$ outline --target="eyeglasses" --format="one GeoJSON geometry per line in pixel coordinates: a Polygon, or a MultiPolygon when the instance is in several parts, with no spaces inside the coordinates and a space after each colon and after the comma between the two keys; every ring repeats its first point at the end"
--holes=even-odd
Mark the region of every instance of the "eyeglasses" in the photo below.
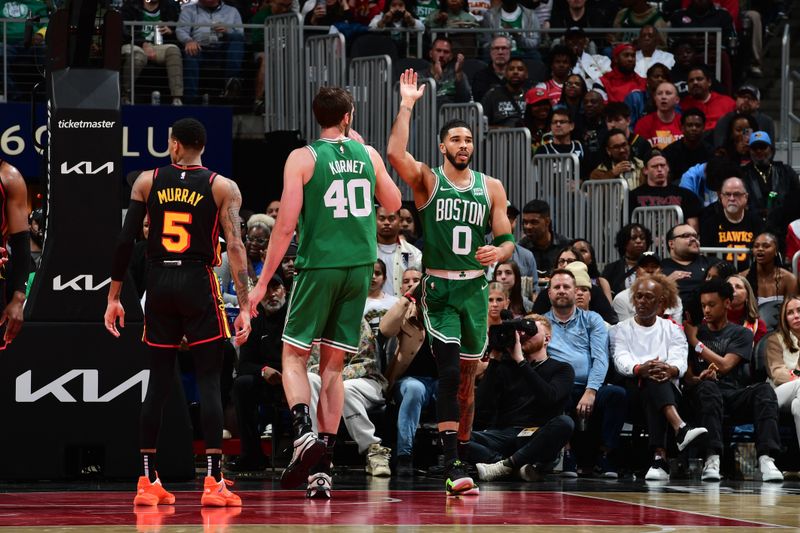
{"type": "Polygon", "coordinates": [[[572,121],[568,120],[552,120],[551,123],[553,125],[561,125],[568,124],[572,121]]]}
{"type": "Polygon", "coordinates": [[[674,235],[674,238],[686,239],[693,240],[691,239],[698,240],[698,234],[696,233],[691,233],[687,232],[687,233],[680,234],[678,235],[674,235]]]}
{"type": "Polygon", "coordinates": [[[617,144],[613,145],[610,145],[608,148],[612,150],[618,150],[623,149],[628,147],[628,143],[626,142],[624,143],[617,144]]]}
{"type": "Polygon", "coordinates": [[[575,258],[559,258],[557,262],[558,265],[565,265],[574,262],[579,260],[575,258]]]}
{"type": "Polygon", "coordinates": [[[729,198],[740,198],[746,195],[746,193],[742,192],[721,192],[720,195],[721,196],[729,198]]]}
{"type": "Polygon", "coordinates": [[[265,238],[257,238],[245,237],[246,241],[258,245],[266,245],[269,241],[269,239],[265,238]]]}

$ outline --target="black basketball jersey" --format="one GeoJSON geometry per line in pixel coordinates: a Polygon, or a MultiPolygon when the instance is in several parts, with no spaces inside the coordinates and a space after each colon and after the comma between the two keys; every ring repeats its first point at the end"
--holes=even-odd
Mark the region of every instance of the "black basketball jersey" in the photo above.
{"type": "Polygon", "coordinates": [[[212,184],[217,174],[201,166],[181,166],[175,164],[155,169],[152,187],[146,204],[150,221],[147,250],[147,257],[151,260],[199,260],[213,266],[220,265],[219,230],[219,210],[212,193],[212,184]]]}

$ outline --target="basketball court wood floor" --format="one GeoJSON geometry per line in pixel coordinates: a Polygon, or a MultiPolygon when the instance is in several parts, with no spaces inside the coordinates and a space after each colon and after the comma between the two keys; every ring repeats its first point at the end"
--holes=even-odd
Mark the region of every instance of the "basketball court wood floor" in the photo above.
{"type": "Polygon", "coordinates": [[[443,493],[441,480],[422,476],[409,480],[370,478],[358,472],[335,475],[333,500],[305,500],[302,491],[280,491],[276,480],[240,479],[233,488],[245,502],[241,509],[204,509],[199,506],[200,482],[166,483],[176,495],[176,505],[141,510],[132,506],[133,483],[0,483],[0,528],[5,531],[34,532],[88,531],[169,533],[176,532],[324,531],[330,533],[361,531],[380,533],[403,530],[431,532],[463,530],[486,531],[564,531],[609,532],[638,531],[738,531],[800,530],[800,483],[764,484],[757,482],[706,483],[687,481],[652,484],[643,481],[586,479],[564,481],[555,477],[539,483],[505,482],[482,483],[480,496],[448,498],[443,493]]]}

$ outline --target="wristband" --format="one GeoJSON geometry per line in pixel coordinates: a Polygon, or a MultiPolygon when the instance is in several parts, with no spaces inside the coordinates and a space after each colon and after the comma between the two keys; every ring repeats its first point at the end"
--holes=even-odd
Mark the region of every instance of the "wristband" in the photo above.
{"type": "Polygon", "coordinates": [[[261,368],[261,377],[263,378],[265,377],[265,373],[267,369],[269,369],[268,365],[261,368]]]}
{"type": "Polygon", "coordinates": [[[515,242],[513,235],[509,233],[505,234],[499,235],[494,238],[493,243],[494,246],[499,246],[505,242],[511,242],[513,245],[515,242]]]}
{"type": "Polygon", "coordinates": [[[698,342],[695,346],[694,349],[695,351],[698,355],[702,353],[705,348],[705,346],[702,342],[698,342]]]}
{"type": "Polygon", "coordinates": [[[633,374],[634,376],[638,376],[638,371],[641,365],[638,364],[633,367],[633,374]]]}

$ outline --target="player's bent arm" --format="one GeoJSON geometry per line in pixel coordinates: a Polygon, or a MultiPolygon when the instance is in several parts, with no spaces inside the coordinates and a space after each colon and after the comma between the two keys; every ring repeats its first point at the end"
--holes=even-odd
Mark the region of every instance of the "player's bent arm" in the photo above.
{"type": "Polygon", "coordinates": [[[130,201],[122,229],[118,237],[113,257],[111,277],[112,281],[109,287],[108,301],[119,301],[122,284],[126,274],[132,253],[135,239],[141,229],[144,220],[146,216],[146,203],[152,183],[153,171],[146,171],[139,175],[133,185],[130,201]]]}
{"type": "Polygon", "coordinates": [[[11,252],[9,258],[8,277],[9,287],[13,290],[15,300],[24,301],[25,297],[25,285],[28,279],[30,263],[30,241],[27,214],[27,190],[24,179],[17,169],[8,163],[4,163],[0,169],[7,197],[6,202],[6,218],[8,222],[8,241],[11,252]]]}
{"type": "Polygon", "coordinates": [[[228,261],[238,300],[240,309],[249,309],[249,282],[245,250],[241,235],[241,222],[239,214],[241,207],[241,194],[236,183],[232,180],[218,176],[213,185],[215,200],[218,196],[221,200],[220,207],[220,223],[226,239],[228,261]]]}
{"type": "Polygon", "coordinates": [[[504,240],[494,245],[499,248],[497,261],[500,262],[508,260],[512,257],[514,250],[514,243],[512,233],[512,229],[507,214],[507,198],[505,190],[501,182],[494,178],[488,178],[488,185],[492,204],[491,211],[491,215],[492,233],[496,240],[504,240]]]}
{"type": "Polygon", "coordinates": [[[284,167],[284,181],[281,199],[281,211],[272,230],[263,267],[258,284],[265,289],[269,280],[277,270],[288,248],[295,231],[303,205],[304,191],[304,185],[313,174],[315,160],[307,148],[299,148],[291,152],[284,167]]]}
{"type": "Polygon", "coordinates": [[[396,170],[401,179],[410,186],[415,193],[424,193],[424,173],[423,164],[415,160],[413,156],[407,151],[407,147],[409,136],[409,125],[411,114],[411,107],[402,104],[391,131],[387,146],[387,158],[392,167],[396,170]]]}
{"type": "Polygon", "coordinates": [[[382,207],[390,212],[398,211],[402,205],[402,196],[400,190],[391,178],[388,173],[382,159],[375,149],[370,146],[366,146],[368,151],[375,171],[376,179],[376,183],[375,196],[382,207]]]}

